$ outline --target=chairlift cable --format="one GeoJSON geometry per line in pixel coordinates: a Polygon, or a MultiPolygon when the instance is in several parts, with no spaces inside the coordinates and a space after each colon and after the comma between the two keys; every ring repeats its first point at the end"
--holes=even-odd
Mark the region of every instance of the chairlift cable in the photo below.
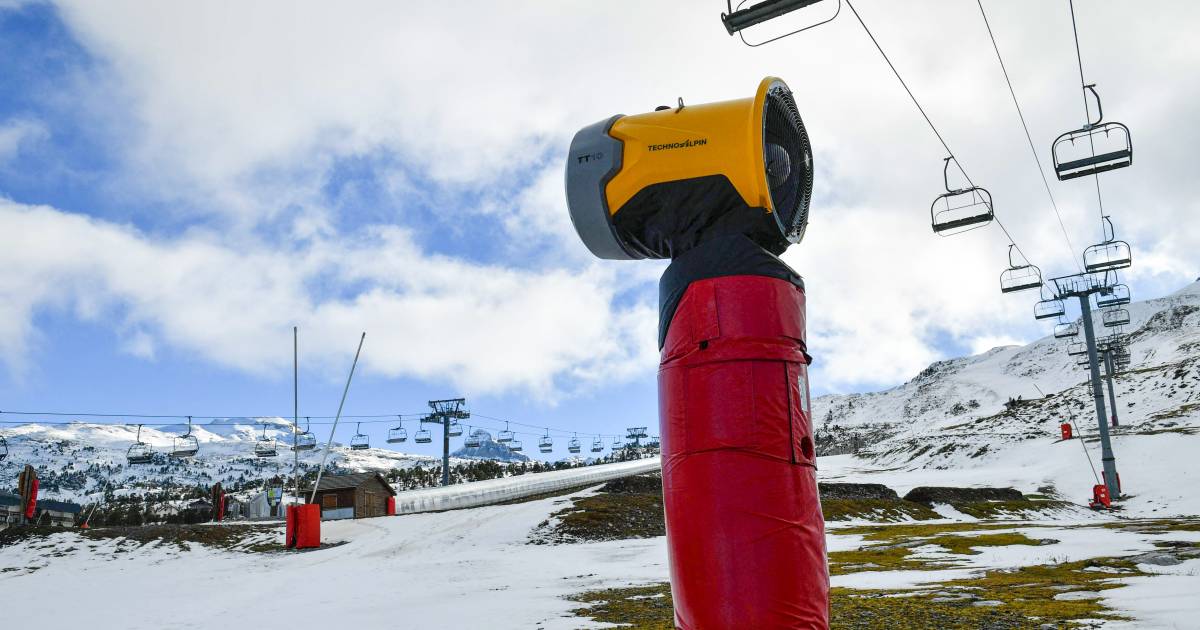
{"type": "Polygon", "coordinates": [[[1099,476],[1096,471],[1094,464],[1087,449],[1086,445],[1083,439],[1083,435],[1080,431],[1073,416],[1070,420],[1073,427],[1077,435],[1079,435],[1079,440],[1093,474],[1095,480],[1099,485],[1100,481],[1099,476]]]}
{"type": "MultiPolygon", "coordinates": [[[[1082,58],[1077,25],[1075,13],[1073,4],[1073,0],[1068,0],[1072,26],[1077,63],[1081,85],[1081,94],[1083,101],[1085,116],[1085,121],[1090,121],[1090,115],[1088,111],[1087,98],[1087,85],[1082,64],[1082,58]]],[[[1102,238],[1103,236],[1103,218],[1105,214],[1103,207],[1103,201],[1099,181],[1098,172],[1094,177],[1102,228],[1102,238]]],[[[1089,136],[1089,144],[1094,158],[1095,155],[1094,143],[1091,136],[1089,136]]]]}
{"type": "MultiPolygon", "coordinates": [[[[1045,175],[1044,169],[1029,130],[1009,75],[981,0],[976,0],[1003,74],[1015,108],[1017,112],[1021,123],[1030,149],[1036,164],[1038,173],[1042,180],[1047,194],[1069,249],[1070,257],[1074,260],[1076,251],[1071,241],[1063,219],[1045,175]]],[[[1079,272],[1083,272],[1082,266],[1076,261],[1079,272]]]]}

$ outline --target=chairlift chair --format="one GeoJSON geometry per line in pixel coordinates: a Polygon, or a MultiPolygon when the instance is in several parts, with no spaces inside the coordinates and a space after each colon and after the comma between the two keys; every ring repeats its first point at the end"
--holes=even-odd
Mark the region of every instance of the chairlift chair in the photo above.
{"type": "Polygon", "coordinates": [[[451,420],[449,424],[448,435],[451,437],[457,437],[463,435],[463,431],[462,426],[458,420],[451,420]]]}
{"type": "Polygon", "coordinates": [[[369,439],[367,435],[361,433],[360,426],[361,428],[361,423],[356,423],[356,434],[352,436],[350,443],[350,450],[365,450],[370,448],[369,439]]]}
{"type": "Polygon", "coordinates": [[[591,448],[591,452],[596,453],[602,452],[604,450],[604,446],[603,441],[600,437],[597,437],[593,440],[591,448]]]}
{"type": "Polygon", "coordinates": [[[420,444],[426,444],[432,442],[432,437],[430,431],[426,429],[419,429],[414,435],[414,442],[420,444]]]}
{"type": "Polygon", "coordinates": [[[1124,284],[1117,284],[1112,287],[1111,293],[1105,294],[1097,294],[1096,299],[1096,304],[1098,308],[1103,308],[1128,305],[1131,301],[1131,297],[1129,287],[1124,284]]]}
{"type": "Polygon", "coordinates": [[[509,450],[515,452],[521,452],[523,449],[523,445],[521,441],[517,440],[510,440],[506,443],[509,450]]]}
{"type": "Polygon", "coordinates": [[[306,427],[304,431],[300,432],[296,435],[295,442],[293,449],[297,451],[308,451],[316,449],[316,436],[311,431],[311,425],[309,417],[306,417],[306,427]]]}
{"type": "Polygon", "coordinates": [[[568,443],[568,451],[571,453],[580,453],[582,449],[580,441],[577,437],[577,433],[568,443]]]}
{"type": "Polygon", "coordinates": [[[1040,288],[1043,283],[1041,271],[1038,267],[1030,264],[1026,260],[1025,264],[1017,265],[1013,258],[1013,253],[1016,244],[1010,244],[1009,251],[1009,258],[1010,266],[1000,275],[1001,293],[1010,293],[1040,288]]]}
{"type": "Polygon", "coordinates": [[[646,445],[650,448],[660,448],[660,440],[658,436],[653,436],[648,439],[646,445]]]}
{"type": "Polygon", "coordinates": [[[505,429],[499,432],[496,441],[500,443],[508,443],[513,441],[515,436],[513,432],[509,428],[509,424],[506,420],[506,425],[505,429]]]}
{"type": "Polygon", "coordinates": [[[611,448],[614,452],[618,451],[624,448],[624,444],[621,438],[619,437],[614,437],[611,448]]]}
{"type": "Polygon", "coordinates": [[[1115,230],[1110,219],[1107,215],[1102,217],[1105,236],[1104,242],[1090,246],[1084,251],[1084,268],[1089,272],[1111,271],[1130,267],[1132,262],[1130,245],[1125,241],[1115,239],[1115,230]]]}
{"type": "Polygon", "coordinates": [[[176,459],[189,458],[195,456],[198,451],[198,442],[196,437],[192,433],[192,417],[188,415],[188,429],[185,434],[174,438],[171,451],[169,452],[169,456],[176,459]]]}
{"type": "Polygon", "coordinates": [[[1086,343],[1079,342],[1069,344],[1067,351],[1068,356],[1084,356],[1088,355],[1088,347],[1086,343]]]}
{"type": "Polygon", "coordinates": [[[1072,322],[1067,322],[1061,321],[1055,325],[1053,336],[1057,339],[1073,338],[1079,335],[1078,325],[1072,322]]]}
{"type": "Polygon", "coordinates": [[[131,445],[127,451],[127,464],[144,464],[151,463],[153,459],[153,450],[151,446],[145,443],[140,440],[140,433],[142,426],[139,424],[135,443],[131,445]]]}
{"type": "Polygon", "coordinates": [[[747,46],[756,47],[805,31],[830,22],[840,14],[842,0],[837,0],[836,7],[829,17],[822,15],[813,16],[803,22],[782,28],[780,33],[773,32],[765,35],[766,39],[752,42],[745,37],[745,30],[792,12],[818,3],[822,0],[764,0],[748,4],[750,0],[742,0],[735,9],[731,0],[727,0],[727,12],[721,13],[721,21],[730,35],[737,34],[747,46]]]}
{"type": "Polygon", "coordinates": [[[956,234],[981,227],[991,222],[994,217],[992,198],[989,192],[984,188],[973,186],[966,188],[951,189],[948,182],[948,166],[953,157],[946,157],[944,163],[943,175],[946,192],[936,197],[931,206],[931,222],[934,233],[944,236],[956,234]]]}
{"type": "Polygon", "coordinates": [[[543,453],[549,453],[553,451],[553,441],[547,430],[546,433],[543,437],[539,439],[539,451],[543,453]]]}
{"type": "Polygon", "coordinates": [[[266,423],[262,423],[263,432],[261,437],[256,443],[254,449],[254,454],[260,458],[275,457],[277,454],[277,446],[275,440],[271,439],[266,436],[266,423]]]}
{"type": "Polygon", "coordinates": [[[464,441],[464,446],[468,448],[479,448],[482,444],[482,430],[476,429],[468,434],[464,441]]]}
{"type": "Polygon", "coordinates": [[[3,461],[8,455],[8,445],[6,439],[2,436],[0,436],[0,461],[3,461]]]}
{"type": "Polygon", "coordinates": [[[1057,318],[1064,316],[1066,311],[1064,302],[1060,299],[1039,300],[1035,305],[1034,316],[1037,320],[1057,318]]]}
{"type": "Polygon", "coordinates": [[[388,443],[403,443],[407,441],[408,437],[407,431],[403,427],[403,421],[401,419],[396,427],[390,429],[386,441],[388,443]]]}
{"type": "Polygon", "coordinates": [[[1052,156],[1056,176],[1062,181],[1131,166],[1133,153],[1129,128],[1118,122],[1103,122],[1102,105],[1094,84],[1084,85],[1085,95],[1090,91],[1096,102],[1098,117],[1095,122],[1088,120],[1083,127],[1060,134],[1052,144],[1052,156]]]}
{"type": "Polygon", "coordinates": [[[1102,322],[1104,327],[1111,328],[1126,325],[1130,323],[1130,315],[1128,310],[1123,308],[1111,308],[1102,311],[1102,322]]]}

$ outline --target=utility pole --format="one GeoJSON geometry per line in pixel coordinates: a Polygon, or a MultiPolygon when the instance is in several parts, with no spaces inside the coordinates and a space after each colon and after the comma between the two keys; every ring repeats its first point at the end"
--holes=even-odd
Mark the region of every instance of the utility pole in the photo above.
{"type": "Polygon", "coordinates": [[[451,423],[470,418],[470,413],[466,408],[466,398],[456,398],[454,399],[432,400],[428,401],[431,412],[420,419],[420,424],[441,424],[443,431],[442,486],[450,486],[449,465],[449,442],[451,431],[451,423]]]}
{"type": "Polygon", "coordinates": [[[1090,301],[1093,294],[1107,295],[1112,292],[1112,287],[1098,280],[1091,274],[1077,274],[1053,279],[1059,299],[1074,297],[1079,301],[1088,353],[1090,378],[1101,441],[1104,478],[1110,497],[1115,499],[1121,497],[1118,487],[1116,466],[1109,433],[1109,420],[1105,411],[1105,402],[1101,379],[1097,346],[1090,301]]]}

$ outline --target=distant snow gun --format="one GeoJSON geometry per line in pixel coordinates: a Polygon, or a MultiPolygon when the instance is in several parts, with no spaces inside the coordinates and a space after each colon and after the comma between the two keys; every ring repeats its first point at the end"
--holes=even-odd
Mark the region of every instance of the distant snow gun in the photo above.
{"type": "Polygon", "coordinates": [[[608,118],[579,130],[571,144],[565,173],[568,208],[577,233],[594,256],[607,259],[671,259],[659,289],[659,406],[665,516],[676,627],[686,629],[757,628],[828,628],[828,573],[810,413],[803,280],[777,257],[804,236],[808,221],[813,175],[811,146],[791,91],[781,79],[766,78],[752,98],[706,104],[665,106],[644,114],[608,118]]]}

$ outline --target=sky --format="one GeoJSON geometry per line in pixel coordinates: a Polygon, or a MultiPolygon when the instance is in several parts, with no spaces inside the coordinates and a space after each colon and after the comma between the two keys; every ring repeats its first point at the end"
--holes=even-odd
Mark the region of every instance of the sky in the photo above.
{"type": "MultiPolygon", "coordinates": [[[[945,239],[929,230],[929,204],[942,190],[942,148],[848,9],[828,24],[756,49],[728,36],[718,18],[724,2],[386,3],[238,2],[173,3],[0,0],[0,399],[0,410],[240,416],[292,414],[292,333],[299,326],[300,415],[333,415],[361,332],[367,333],[346,414],[420,413],[429,399],[465,396],[480,425],[495,430],[497,417],[556,429],[555,436],[619,433],[627,426],[656,425],[657,283],[664,261],[596,261],[569,224],[562,185],[566,149],[576,129],[618,113],[636,114],[681,98],[690,103],[747,97],[764,76],[781,76],[793,90],[813,144],[816,171],[810,228],[783,258],[806,278],[813,393],[871,391],[898,385],[934,361],[1042,337],[1050,327],[1031,318],[1037,294],[1000,295],[997,278],[1008,263],[1008,238],[996,225],[945,239]]],[[[1130,126],[1135,166],[1101,176],[1104,210],[1133,249],[1135,265],[1122,276],[1139,300],[1168,294],[1200,276],[1199,181],[1193,173],[1200,50],[1194,39],[1200,7],[1187,2],[1128,3],[1082,0],[1076,5],[1085,77],[1098,85],[1107,118],[1130,126]]],[[[996,214],[1025,254],[1049,276],[1074,272],[1082,248],[1103,238],[1093,180],[1050,181],[1062,228],[1047,196],[975,1],[860,2],[855,5],[973,180],[992,192],[996,214]]],[[[989,1],[985,7],[1039,155],[1047,167],[1050,140],[1084,122],[1067,2],[989,1]]],[[[386,423],[362,426],[381,443],[386,423]]]]}

